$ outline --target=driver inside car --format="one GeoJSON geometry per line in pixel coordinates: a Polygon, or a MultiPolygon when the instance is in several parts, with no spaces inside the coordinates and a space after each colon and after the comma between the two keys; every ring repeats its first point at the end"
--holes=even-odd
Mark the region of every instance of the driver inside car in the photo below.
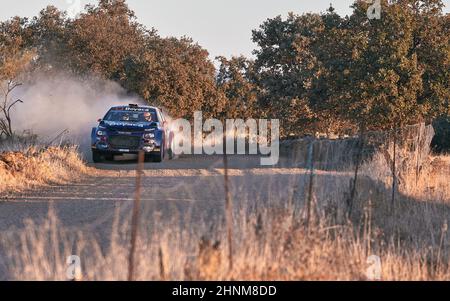
{"type": "Polygon", "coordinates": [[[149,112],[145,112],[144,114],[144,118],[146,122],[152,122],[152,114],[149,112]]]}
{"type": "Polygon", "coordinates": [[[124,114],[122,117],[122,121],[130,121],[130,115],[128,114],[124,114]]]}

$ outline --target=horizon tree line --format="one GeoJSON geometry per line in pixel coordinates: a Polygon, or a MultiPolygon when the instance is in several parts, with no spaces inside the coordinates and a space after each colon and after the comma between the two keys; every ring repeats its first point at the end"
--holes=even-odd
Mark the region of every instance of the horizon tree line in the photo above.
{"type": "Polygon", "coordinates": [[[410,0],[382,1],[382,18],[369,20],[367,13],[370,3],[358,0],[352,5],[352,15],[341,17],[331,6],[325,13],[289,14],[285,19],[280,16],[265,20],[251,35],[256,47],[253,59],[244,57],[216,58],[219,67],[216,69],[206,50],[189,38],[164,38],[153,28],[149,29],[140,24],[125,0],[100,0],[97,5],[88,5],[80,15],[73,19],[53,6],[47,6],[34,18],[15,17],[0,23],[0,81],[3,95],[0,107],[0,136],[9,137],[14,134],[7,108],[21,103],[11,98],[8,89],[26,83],[26,75],[37,71],[52,74],[62,71],[81,77],[95,76],[117,82],[129,93],[139,96],[149,103],[163,107],[175,118],[192,118],[193,112],[200,111],[207,117],[238,118],[275,118],[280,120],[282,136],[298,136],[320,133],[354,134],[364,130],[390,130],[418,122],[430,123],[437,118],[450,116],[450,14],[443,14],[443,0],[410,0]]]}

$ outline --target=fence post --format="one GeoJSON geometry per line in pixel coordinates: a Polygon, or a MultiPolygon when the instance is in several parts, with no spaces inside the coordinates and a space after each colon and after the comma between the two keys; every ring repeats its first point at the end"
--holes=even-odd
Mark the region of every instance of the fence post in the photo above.
{"type": "Polygon", "coordinates": [[[415,179],[416,185],[417,187],[419,176],[419,166],[421,159],[421,142],[422,130],[425,126],[425,124],[421,123],[420,123],[417,140],[416,151],[416,175],[415,179]]]}
{"type": "Polygon", "coordinates": [[[144,167],[145,155],[143,151],[139,152],[137,171],[136,172],[136,186],[135,197],[132,216],[131,227],[131,236],[130,249],[128,261],[128,281],[133,281],[134,279],[135,270],[134,266],[135,262],[135,258],[136,244],[138,235],[139,221],[140,214],[141,194],[141,183],[142,175],[144,167]]]}
{"type": "Polygon", "coordinates": [[[364,134],[365,136],[365,131],[363,127],[361,127],[360,131],[359,148],[356,163],[353,182],[351,186],[350,199],[349,197],[348,207],[349,205],[348,212],[349,217],[352,213],[354,198],[356,194],[356,187],[359,171],[360,166],[361,164],[363,151],[364,147],[365,139],[364,134]]]}
{"type": "Polygon", "coordinates": [[[310,143],[308,150],[308,162],[307,167],[309,171],[309,180],[308,193],[307,202],[306,223],[309,230],[310,225],[311,215],[311,210],[313,198],[314,173],[314,146],[315,138],[313,138],[310,143]]]}
{"type": "Polygon", "coordinates": [[[395,125],[394,129],[393,146],[393,151],[392,170],[392,181],[393,179],[392,186],[392,198],[391,203],[393,211],[394,209],[395,197],[396,183],[397,179],[396,174],[396,166],[397,146],[397,128],[395,125]]]}
{"type": "Polygon", "coordinates": [[[226,147],[226,134],[224,134],[223,141],[223,147],[224,151],[223,154],[224,176],[224,183],[225,203],[226,225],[227,231],[228,249],[229,268],[230,272],[233,268],[233,210],[231,197],[229,189],[229,180],[228,159],[226,147]]]}

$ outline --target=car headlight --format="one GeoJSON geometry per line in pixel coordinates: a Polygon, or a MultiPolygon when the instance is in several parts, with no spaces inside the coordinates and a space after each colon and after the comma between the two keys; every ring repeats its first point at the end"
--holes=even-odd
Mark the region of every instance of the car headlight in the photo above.
{"type": "Polygon", "coordinates": [[[105,136],[106,134],[106,132],[101,130],[99,130],[98,132],[97,130],[97,135],[100,136],[105,136]]]}
{"type": "Polygon", "coordinates": [[[155,134],[153,133],[147,133],[145,134],[144,135],[144,139],[151,139],[155,138],[155,134]]]}

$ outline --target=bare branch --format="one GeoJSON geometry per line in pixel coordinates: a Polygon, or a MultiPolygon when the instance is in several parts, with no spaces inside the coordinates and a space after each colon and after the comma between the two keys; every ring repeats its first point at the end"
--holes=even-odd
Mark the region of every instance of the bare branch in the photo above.
{"type": "Polygon", "coordinates": [[[20,99],[17,99],[17,100],[13,102],[13,103],[8,106],[7,113],[9,117],[10,114],[10,109],[15,105],[18,103],[22,103],[24,102],[20,99]]]}
{"type": "Polygon", "coordinates": [[[14,90],[16,88],[23,85],[22,84],[22,83],[17,82],[15,83],[10,87],[8,89],[8,94],[14,90]]]}
{"type": "Polygon", "coordinates": [[[0,86],[1,91],[2,89],[2,94],[6,94],[7,93],[4,87],[3,82],[0,86]]]}
{"type": "Polygon", "coordinates": [[[4,135],[8,136],[7,131],[8,128],[6,122],[2,119],[0,119],[0,129],[1,133],[0,135],[6,134],[4,135]]]}

